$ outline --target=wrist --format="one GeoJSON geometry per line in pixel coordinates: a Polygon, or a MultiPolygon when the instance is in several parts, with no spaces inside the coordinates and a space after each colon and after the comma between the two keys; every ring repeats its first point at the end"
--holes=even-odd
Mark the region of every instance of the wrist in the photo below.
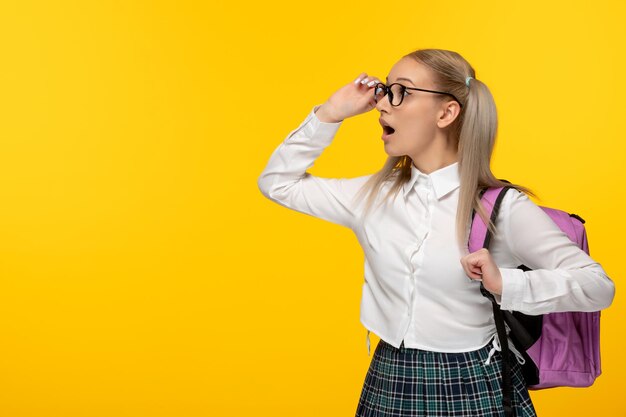
{"type": "Polygon", "coordinates": [[[343,121],[344,120],[333,115],[331,111],[329,111],[328,104],[324,102],[315,112],[316,117],[322,122],[327,123],[338,123],[343,121]]]}

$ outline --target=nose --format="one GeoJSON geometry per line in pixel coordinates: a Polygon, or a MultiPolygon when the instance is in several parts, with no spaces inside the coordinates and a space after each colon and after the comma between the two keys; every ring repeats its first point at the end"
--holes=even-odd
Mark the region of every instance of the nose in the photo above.
{"type": "Polygon", "coordinates": [[[375,106],[378,111],[380,112],[384,111],[389,112],[389,108],[391,107],[387,93],[384,97],[378,99],[378,101],[375,106]]]}

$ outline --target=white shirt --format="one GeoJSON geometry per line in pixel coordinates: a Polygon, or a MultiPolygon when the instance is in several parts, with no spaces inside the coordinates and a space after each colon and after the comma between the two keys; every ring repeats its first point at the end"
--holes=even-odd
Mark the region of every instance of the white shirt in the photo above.
{"type": "MultiPolygon", "coordinates": [[[[468,253],[467,247],[459,248],[456,240],[455,225],[460,183],[457,162],[426,175],[412,165],[412,175],[397,197],[363,216],[365,197],[357,203],[352,198],[371,175],[348,178],[321,178],[306,172],[331,142],[342,123],[322,123],[315,114],[316,105],[299,127],[292,131],[273,153],[258,180],[259,189],[268,198],[286,207],[352,229],[365,253],[364,279],[359,319],[366,329],[397,348],[403,340],[406,347],[442,352],[461,352],[475,350],[485,346],[496,333],[491,302],[479,292],[480,282],[469,280],[459,260],[468,253]]],[[[614,285],[601,266],[569,239],[542,209],[521,192],[509,190],[503,199],[495,226],[501,232],[492,237],[489,250],[502,275],[502,294],[494,296],[502,309],[534,314],[562,311],[597,311],[610,306],[614,296],[614,285]],[[526,271],[516,268],[522,264],[534,270],[526,271]]],[[[377,198],[385,196],[391,184],[386,182],[377,198]]]]}

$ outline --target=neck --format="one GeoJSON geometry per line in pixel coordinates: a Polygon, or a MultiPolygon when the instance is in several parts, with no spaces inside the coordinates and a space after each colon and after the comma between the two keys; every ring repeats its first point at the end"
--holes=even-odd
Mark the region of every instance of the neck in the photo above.
{"type": "Polygon", "coordinates": [[[434,140],[432,146],[414,157],[410,155],[413,165],[421,172],[425,174],[429,174],[437,170],[458,162],[458,150],[456,144],[452,144],[446,137],[438,140],[434,140]]]}

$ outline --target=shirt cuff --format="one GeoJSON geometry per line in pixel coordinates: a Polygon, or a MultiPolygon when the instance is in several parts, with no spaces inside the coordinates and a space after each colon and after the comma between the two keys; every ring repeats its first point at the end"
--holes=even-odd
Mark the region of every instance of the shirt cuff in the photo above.
{"type": "Polygon", "coordinates": [[[516,268],[499,268],[502,279],[502,292],[501,296],[497,297],[496,300],[500,305],[501,309],[508,310],[518,311],[522,309],[523,299],[526,277],[523,270],[516,268]]]}
{"type": "Polygon", "coordinates": [[[315,111],[322,105],[320,104],[314,106],[310,114],[311,120],[308,126],[309,126],[311,130],[311,134],[318,138],[333,138],[336,134],[343,121],[344,120],[334,123],[323,122],[316,116],[315,111]]]}

